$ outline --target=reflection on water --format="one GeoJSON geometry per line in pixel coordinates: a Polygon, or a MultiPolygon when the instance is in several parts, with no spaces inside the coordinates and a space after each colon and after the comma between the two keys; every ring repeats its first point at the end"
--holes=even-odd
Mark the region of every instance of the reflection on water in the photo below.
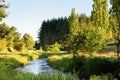
{"type": "Polygon", "coordinates": [[[29,64],[24,67],[16,68],[16,70],[24,72],[29,72],[34,74],[45,73],[50,73],[57,72],[59,71],[55,70],[48,65],[47,60],[49,59],[45,58],[42,58],[42,59],[30,61],[30,64],[29,64]]]}

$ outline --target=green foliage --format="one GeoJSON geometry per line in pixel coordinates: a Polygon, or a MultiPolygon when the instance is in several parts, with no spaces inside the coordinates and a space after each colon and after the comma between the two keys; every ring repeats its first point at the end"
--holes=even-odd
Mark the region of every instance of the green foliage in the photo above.
{"type": "Polygon", "coordinates": [[[22,40],[23,40],[24,44],[25,44],[25,48],[29,50],[33,49],[33,47],[35,43],[33,39],[30,35],[30,34],[25,33],[22,40]]]}
{"type": "Polygon", "coordinates": [[[0,21],[3,21],[1,20],[7,16],[6,10],[5,12],[6,8],[8,8],[8,5],[5,4],[5,0],[0,0],[0,21]]]}
{"type": "Polygon", "coordinates": [[[69,25],[70,29],[69,27],[70,31],[69,35],[70,37],[70,41],[73,37],[74,36],[78,34],[76,33],[78,33],[80,28],[79,27],[79,23],[78,16],[75,11],[75,8],[73,8],[71,14],[71,15],[68,20],[69,20],[69,25]]]}
{"type": "Polygon", "coordinates": [[[38,33],[38,37],[40,44],[40,46],[41,44],[44,50],[45,46],[46,45],[51,45],[55,43],[56,42],[60,42],[58,43],[62,44],[62,46],[63,48],[67,46],[67,40],[69,31],[68,20],[65,16],[64,18],[62,18],[54,19],[54,18],[50,20],[44,21],[43,22],[40,28],[38,33]]]}
{"type": "Polygon", "coordinates": [[[25,44],[21,41],[19,42],[14,43],[14,49],[18,50],[16,51],[21,51],[25,49],[25,44]]]}
{"type": "Polygon", "coordinates": [[[9,30],[9,26],[8,28],[7,24],[3,23],[4,24],[0,24],[0,39],[6,38],[8,34],[9,30]]]}
{"type": "Polygon", "coordinates": [[[113,24],[112,26],[114,27],[111,28],[113,29],[113,33],[115,34],[113,35],[115,40],[116,40],[117,45],[116,45],[117,46],[117,52],[118,54],[117,54],[119,59],[119,53],[120,53],[120,6],[119,6],[120,0],[110,0],[111,4],[112,4],[112,8],[111,8],[111,16],[112,16],[112,19],[111,20],[112,20],[112,24],[113,24]],[[113,19],[113,20],[112,20],[113,19]]]}
{"type": "Polygon", "coordinates": [[[56,42],[55,44],[51,45],[47,45],[45,50],[47,51],[54,52],[60,52],[61,45],[56,42]]]}
{"type": "Polygon", "coordinates": [[[73,42],[71,44],[72,48],[74,52],[74,55],[78,50],[82,50],[80,51],[91,53],[99,50],[104,47],[106,39],[106,35],[104,30],[103,29],[94,27],[92,24],[89,24],[89,26],[84,24],[83,28],[81,30],[78,34],[79,35],[75,36],[73,42]]]}
{"type": "Polygon", "coordinates": [[[7,40],[7,46],[9,47],[13,47],[13,41],[15,37],[14,38],[14,34],[15,34],[17,29],[15,28],[17,27],[13,27],[13,26],[9,28],[8,34],[6,38],[7,40]]]}
{"type": "Polygon", "coordinates": [[[6,47],[7,43],[5,39],[0,39],[0,51],[6,49],[6,47]]]}
{"type": "Polygon", "coordinates": [[[65,72],[69,72],[73,73],[74,71],[74,62],[70,55],[65,55],[67,56],[64,55],[62,56],[52,56],[48,58],[49,60],[48,61],[50,65],[54,68],[65,72]]]}
{"type": "Polygon", "coordinates": [[[108,75],[102,75],[98,76],[95,75],[91,76],[89,80],[114,80],[112,76],[108,75]]]}
{"type": "Polygon", "coordinates": [[[107,29],[108,31],[109,22],[109,18],[108,13],[109,15],[108,8],[108,0],[94,0],[93,9],[91,17],[91,19],[93,23],[96,27],[102,27],[103,29],[107,29]]]}
{"type": "Polygon", "coordinates": [[[109,73],[113,75],[115,71],[116,72],[117,71],[116,68],[117,70],[120,66],[119,60],[112,58],[106,58],[98,57],[94,57],[92,58],[88,58],[85,62],[85,63],[81,69],[83,71],[79,72],[82,74],[80,75],[86,78],[90,77],[91,75],[95,75],[108,74],[109,73]]]}

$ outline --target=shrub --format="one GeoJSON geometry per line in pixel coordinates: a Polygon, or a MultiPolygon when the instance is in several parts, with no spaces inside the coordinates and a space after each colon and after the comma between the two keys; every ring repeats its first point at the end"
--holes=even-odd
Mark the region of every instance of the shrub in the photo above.
{"type": "Polygon", "coordinates": [[[85,53],[92,53],[97,51],[101,49],[105,46],[106,39],[106,35],[105,30],[102,30],[104,29],[94,27],[91,23],[88,27],[88,25],[84,26],[76,36],[74,36],[73,40],[71,42],[70,47],[71,45],[71,50],[73,50],[74,54],[73,55],[75,56],[79,50],[85,53]]]}
{"type": "Polygon", "coordinates": [[[55,52],[60,52],[60,49],[61,45],[56,42],[55,44],[51,45],[47,45],[45,49],[46,51],[55,52]]]}
{"type": "Polygon", "coordinates": [[[97,57],[95,57],[87,59],[84,65],[83,65],[81,70],[83,71],[80,72],[82,77],[88,78],[90,76],[96,74],[94,75],[108,74],[108,73],[115,74],[112,72],[114,72],[118,69],[120,68],[120,64],[119,60],[112,58],[97,57]]]}
{"type": "Polygon", "coordinates": [[[6,49],[6,47],[7,43],[5,39],[1,39],[0,42],[0,51],[6,49]]]}
{"type": "Polygon", "coordinates": [[[21,51],[25,49],[25,46],[23,42],[18,42],[14,44],[14,49],[18,50],[16,51],[21,51]]]}

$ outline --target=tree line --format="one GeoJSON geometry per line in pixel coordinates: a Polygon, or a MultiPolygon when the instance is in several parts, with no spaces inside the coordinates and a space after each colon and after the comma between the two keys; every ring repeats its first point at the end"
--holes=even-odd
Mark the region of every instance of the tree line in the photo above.
{"type": "Polygon", "coordinates": [[[117,53],[119,53],[120,51],[120,14],[120,9],[119,5],[120,1],[118,0],[110,0],[110,2],[112,6],[110,10],[108,8],[108,0],[93,0],[93,9],[91,12],[91,16],[89,17],[84,14],[76,14],[75,8],[72,9],[71,14],[69,17],[64,17],[56,19],[54,18],[50,20],[44,21],[43,22],[39,30],[38,35],[39,43],[43,48],[44,49],[46,45],[51,45],[57,42],[62,45],[61,48],[62,50],[66,50],[71,51],[77,54],[77,51],[81,51],[89,53],[91,53],[95,51],[97,51],[103,48],[109,43],[113,42],[116,44],[117,48],[117,53]]]}
{"type": "MultiPolygon", "coordinates": [[[[11,27],[9,26],[5,23],[0,23],[0,51],[8,50],[9,51],[13,51],[13,49],[19,51],[23,50],[28,49],[28,50],[33,49],[34,43],[34,41],[30,34],[26,33],[22,36],[24,37],[21,37],[21,35],[17,30],[17,28],[13,26],[11,27]]],[[[7,6],[9,5],[5,4],[5,0],[0,0],[0,22],[4,19],[2,18],[6,18],[8,16],[6,12],[6,9],[9,7],[7,6]]]]}

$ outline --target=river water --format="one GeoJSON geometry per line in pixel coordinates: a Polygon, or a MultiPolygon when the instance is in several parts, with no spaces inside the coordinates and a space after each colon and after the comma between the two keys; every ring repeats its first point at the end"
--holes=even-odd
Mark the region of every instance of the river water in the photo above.
{"type": "Polygon", "coordinates": [[[47,60],[49,59],[47,58],[42,58],[42,59],[30,61],[31,62],[27,65],[23,67],[16,68],[15,70],[21,71],[25,73],[26,72],[33,73],[34,74],[47,73],[51,73],[60,72],[56,70],[49,66],[47,60]]]}

